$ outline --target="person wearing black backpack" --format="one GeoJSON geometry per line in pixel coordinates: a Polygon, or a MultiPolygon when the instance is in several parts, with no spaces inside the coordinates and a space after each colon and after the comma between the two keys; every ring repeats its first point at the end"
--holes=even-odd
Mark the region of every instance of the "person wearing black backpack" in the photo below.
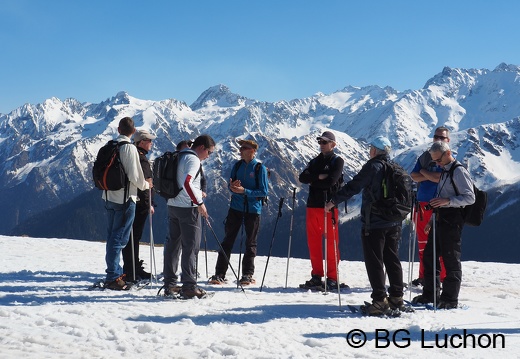
{"type": "Polygon", "coordinates": [[[260,217],[262,209],[262,200],[268,195],[268,172],[266,167],[255,158],[259,144],[253,140],[246,140],[242,139],[238,141],[241,159],[232,167],[228,188],[232,192],[230,206],[225,223],[225,236],[221,245],[224,252],[220,251],[218,256],[214,274],[209,280],[209,284],[222,284],[226,281],[225,277],[229,265],[228,261],[233,247],[242,225],[246,235],[245,251],[242,261],[242,276],[239,281],[241,285],[250,285],[256,282],[253,277],[255,268],[254,261],[257,250],[257,238],[260,225],[260,217]]]}
{"type": "Polygon", "coordinates": [[[373,204],[383,198],[383,183],[388,166],[386,164],[389,160],[389,153],[391,149],[391,143],[386,137],[378,136],[370,143],[370,159],[353,178],[342,187],[326,206],[327,211],[362,191],[361,221],[363,225],[361,233],[365,264],[368,276],[372,289],[372,303],[366,307],[367,315],[380,316],[390,309],[403,309],[403,276],[401,264],[398,254],[398,245],[401,238],[401,232],[402,220],[389,219],[382,215],[373,212],[373,204]],[[385,267],[390,284],[388,297],[385,284],[385,267]]]}
{"type": "Polygon", "coordinates": [[[452,309],[457,308],[462,276],[461,257],[461,236],[464,223],[463,208],[475,202],[475,194],[473,188],[473,183],[469,173],[453,156],[448,143],[444,142],[435,142],[429,150],[432,160],[443,168],[434,198],[428,204],[434,209],[435,217],[435,224],[430,220],[425,229],[429,234],[423,257],[424,265],[424,280],[423,293],[413,299],[412,303],[421,304],[436,302],[439,309],[452,309]],[[439,256],[443,257],[446,272],[446,276],[443,282],[442,293],[440,293],[439,262],[439,256]],[[436,265],[435,282],[434,281],[434,260],[436,265]],[[434,258],[434,243],[435,247],[436,258],[434,258]],[[449,170],[455,165],[454,171],[449,170]],[[435,231],[431,230],[435,225],[435,231]]]}
{"type": "Polygon", "coordinates": [[[306,221],[307,241],[311,263],[311,279],[300,286],[307,289],[322,288],[326,285],[326,290],[337,290],[338,275],[337,270],[340,259],[339,246],[339,240],[338,221],[338,211],[324,213],[325,203],[334,195],[341,185],[344,160],[333,152],[337,142],[335,136],[331,131],[325,131],[322,135],[316,138],[320,149],[320,154],[311,160],[299,177],[299,181],[304,184],[309,184],[309,192],[306,211],[306,221]],[[327,268],[327,273],[324,273],[324,261],[323,240],[326,232],[327,268]],[[325,275],[325,282],[321,281],[325,275]],[[326,217],[326,228],[325,225],[325,215],[326,217]]]}
{"type": "Polygon", "coordinates": [[[152,179],[145,179],[139,160],[139,155],[136,147],[130,144],[130,138],[135,132],[134,121],[129,117],[125,117],[119,121],[118,131],[120,135],[115,139],[119,142],[127,142],[119,147],[119,157],[128,181],[128,185],[118,190],[110,190],[104,191],[102,198],[106,201],[105,205],[108,217],[108,236],[106,246],[106,254],[105,258],[107,267],[106,272],[105,288],[115,290],[130,290],[131,284],[126,282],[122,267],[120,265],[121,251],[127,244],[130,238],[130,233],[134,219],[137,199],[137,190],[147,190],[153,187],[152,179]]]}
{"type": "MultiPolygon", "coordinates": [[[[150,191],[146,190],[144,191],[138,189],[137,193],[138,199],[136,206],[135,217],[133,223],[133,242],[131,239],[122,251],[123,259],[123,270],[126,275],[126,280],[136,280],[151,279],[151,274],[145,271],[143,267],[143,260],[139,260],[139,252],[140,242],[148,215],[154,213],[153,198],[150,198],[150,191]]],[[[135,132],[134,137],[134,143],[138,151],[140,163],[145,179],[152,179],[152,172],[150,164],[146,156],[152,147],[152,141],[157,137],[146,130],[142,129],[135,132]]]]}

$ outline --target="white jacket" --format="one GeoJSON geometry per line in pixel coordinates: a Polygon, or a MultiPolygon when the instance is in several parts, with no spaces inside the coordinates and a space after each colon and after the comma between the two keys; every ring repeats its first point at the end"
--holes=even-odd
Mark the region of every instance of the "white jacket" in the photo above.
{"type": "Polygon", "coordinates": [[[203,203],[201,184],[202,175],[199,171],[201,167],[201,161],[195,152],[190,149],[183,149],[180,154],[177,172],[177,180],[180,186],[183,188],[179,194],[174,198],[168,200],[168,206],[181,207],[187,208],[190,207],[195,207],[203,203]],[[188,153],[182,153],[184,152],[190,152],[188,153]]]}
{"type": "MultiPolygon", "coordinates": [[[[141,190],[145,190],[149,189],[149,184],[145,180],[139,159],[139,155],[136,147],[130,143],[131,144],[120,146],[119,150],[121,162],[130,183],[129,184],[127,192],[127,198],[129,198],[135,202],[137,202],[137,187],[141,190]]],[[[114,191],[107,191],[107,196],[103,190],[102,198],[111,202],[123,204],[127,201],[124,197],[124,188],[114,191]]],[[[127,136],[119,135],[116,139],[118,142],[125,141],[131,142],[127,136]]]]}

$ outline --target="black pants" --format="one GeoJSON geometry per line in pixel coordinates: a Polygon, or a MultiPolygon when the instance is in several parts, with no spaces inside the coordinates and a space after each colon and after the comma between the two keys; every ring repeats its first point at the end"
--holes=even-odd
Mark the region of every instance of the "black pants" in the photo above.
{"type": "Polygon", "coordinates": [[[423,256],[424,272],[424,282],[423,295],[425,298],[433,301],[434,295],[434,282],[436,285],[436,296],[439,292],[440,284],[440,268],[439,257],[442,256],[446,272],[446,276],[443,282],[443,289],[439,299],[448,302],[457,303],[460,289],[462,276],[461,259],[461,237],[464,221],[462,215],[462,211],[458,208],[440,208],[435,215],[436,216],[435,227],[435,239],[436,257],[433,256],[434,240],[433,236],[434,232],[433,228],[429,231],[428,241],[425,248],[423,256]],[[433,268],[434,260],[436,265],[436,271],[434,276],[433,268]]]}
{"type": "Polygon", "coordinates": [[[398,247],[401,236],[401,226],[377,229],[370,229],[367,236],[363,227],[361,232],[364,256],[365,264],[368,276],[372,289],[371,297],[377,301],[383,300],[387,296],[385,284],[385,267],[390,282],[389,293],[390,296],[401,297],[403,294],[403,276],[401,264],[398,254],[398,247]]]}
{"type": "Polygon", "coordinates": [[[230,208],[225,223],[225,236],[222,245],[225,255],[221,252],[219,253],[215,270],[215,274],[224,278],[227,271],[228,265],[226,258],[230,258],[231,252],[237,236],[241,228],[243,221],[245,225],[246,242],[245,245],[246,247],[242,262],[242,275],[253,275],[255,267],[254,262],[257,250],[257,238],[260,222],[260,215],[255,213],[244,213],[230,208]]]}
{"type": "Polygon", "coordinates": [[[128,280],[133,280],[134,276],[134,270],[132,267],[133,263],[135,263],[135,272],[137,277],[139,270],[139,246],[141,238],[143,233],[146,220],[149,214],[149,206],[136,205],[135,216],[132,229],[133,233],[134,257],[132,261],[132,242],[130,239],[122,251],[123,261],[123,272],[127,275],[126,278],[128,280]]]}

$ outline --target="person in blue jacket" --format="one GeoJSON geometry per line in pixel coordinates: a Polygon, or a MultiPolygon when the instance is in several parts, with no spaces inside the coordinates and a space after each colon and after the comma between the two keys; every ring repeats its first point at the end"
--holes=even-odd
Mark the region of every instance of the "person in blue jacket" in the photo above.
{"type": "Polygon", "coordinates": [[[268,192],[268,169],[255,158],[258,146],[254,140],[238,140],[241,160],[232,167],[228,189],[232,192],[229,211],[225,223],[225,236],[222,243],[222,249],[219,253],[214,274],[209,280],[209,284],[222,284],[226,281],[225,277],[229,263],[228,262],[234,243],[243,223],[246,236],[245,251],[242,262],[242,276],[239,283],[245,285],[254,284],[255,280],[253,277],[255,268],[254,263],[257,250],[257,240],[263,201],[268,192]]]}

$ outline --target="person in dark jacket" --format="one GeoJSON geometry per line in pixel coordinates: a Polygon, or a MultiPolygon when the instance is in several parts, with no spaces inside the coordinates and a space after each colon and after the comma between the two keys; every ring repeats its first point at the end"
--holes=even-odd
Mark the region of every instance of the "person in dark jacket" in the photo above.
{"type": "MultiPolygon", "coordinates": [[[[138,189],[137,194],[138,199],[135,210],[135,216],[132,228],[133,240],[130,240],[122,251],[123,261],[123,271],[126,275],[126,279],[130,281],[136,281],[144,279],[151,279],[151,274],[145,271],[143,265],[144,260],[139,260],[139,252],[140,242],[144,229],[145,223],[149,213],[154,214],[153,198],[150,198],[150,190],[142,191],[138,189]],[[132,241],[133,243],[133,251],[132,248],[132,241]]],[[[153,176],[150,164],[146,156],[151,149],[152,141],[157,137],[146,130],[140,129],[134,135],[134,142],[139,154],[139,160],[145,179],[152,179],[153,176]]]]}
{"type": "Polygon", "coordinates": [[[336,142],[335,136],[331,131],[326,131],[317,138],[320,149],[320,154],[309,162],[306,168],[299,176],[299,182],[310,185],[309,194],[307,201],[306,218],[307,240],[312,269],[311,274],[311,279],[303,285],[307,288],[319,287],[323,286],[322,277],[326,275],[325,283],[328,289],[333,290],[337,288],[337,268],[340,260],[339,247],[339,235],[337,223],[338,217],[337,211],[327,212],[327,240],[327,273],[324,273],[323,243],[322,239],[325,229],[325,215],[324,211],[325,203],[333,197],[339,186],[345,161],[334,153],[336,142]]]}
{"type": "Polygon", "coordinates": [[[385,167],[384,162],[388,161],[391,148],[391,143],[386,137],[378,136],[371,142],[370,151],[370,159],[353,179],[345,184],[326,206],[327,211],[362,191],[363,191],[361,211],[362,233],[361,232],[365,264],[368,276],[372,289],[372,304],[366,307],[368,315],[380,315],[391,309],[403,309],[403,276],[401,264],[398,255],[398,243],[401,237],[401,222],[390,221],[375,214],[370,211],[371,204],[381,198],[385,167]],[[385,267],[390,283],[388,298],[385,283],[385,267]]]}

